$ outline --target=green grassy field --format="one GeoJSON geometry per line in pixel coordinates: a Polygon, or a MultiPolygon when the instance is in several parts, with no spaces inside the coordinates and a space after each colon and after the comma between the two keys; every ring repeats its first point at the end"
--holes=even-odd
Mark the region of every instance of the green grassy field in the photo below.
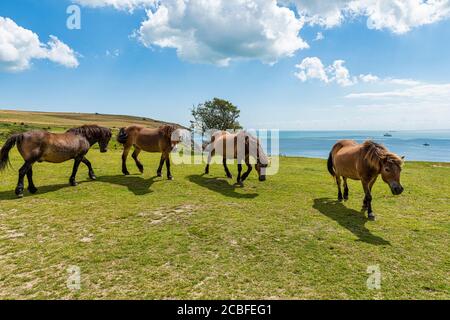
{"type": "Polygon", "coordinates": [[[397,197],[391,196],[388,186],[379,181],[374,188],[374,209],[378,221],[370,222],[360,211],[363,194],[359,182],[350,183],[350,200],[345,203],[336,203],[336,188],[323,160],[298,158],[281,158],[280,173],[261,183],[253,172],[243,188],[233,186],[233,182],[224,178],[223,166],[213,165],[210,175],[202,176],[203,166],[193,165],[173,166],[174,181],[154,177],[159,155],[141,154],[146,172],[141,176],[129,158],[129,168],[133,175],[124,177],[120,169],[120,148],[113,149],[103,155],[94,149],[88,154],[98,177],[98,181],[88,181],[86,168],[81,166],[78,176],[79,186],[69,188],[68,183],[72,162],[57,165],[44,163],[34,165],[35,182],[40,191],[35,195],[25,194],[24,199],[16,199],[13,191],[21,161],[16,149],[12,152],[12,168],[0,175],[0,298],[83,298],[216,299],[220,298],[317,299],[418,299],[450,298],[449,272],[450,268],[450,191],[450,164],[406,162],[402,178],[405,193],[397,197]],[[366,285],[368,266],[378,265],[382,273],[381,290],[369,290],[366,285]],[[81,269],[81,290],[67,289],[68,268],[74,265],[81,269]]]}

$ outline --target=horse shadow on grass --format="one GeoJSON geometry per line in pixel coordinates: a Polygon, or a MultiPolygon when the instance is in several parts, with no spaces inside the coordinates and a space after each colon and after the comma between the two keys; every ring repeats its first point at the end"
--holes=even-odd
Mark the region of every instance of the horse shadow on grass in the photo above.
{"type": "MultiPolygon", "coordinates": [[[[58,191],[62,189],[69,188],[77,188],[72,186],[68,183],[59,184],[43,186],[36,185],[37,189],[38,189],[36,193],[35,194],[31,194],[27,189],[27,184],[25,183],[24,195],[23,197],[25,198],[30,197],[37,196],[58,191]]],[[[10,190],[8,190],[0,192],[0,200],[14,200],[19,198],[16,195],[14,190],[15,186],[10,190]]],[[[77,181],[78,185],[89,182],[91,182],[87,180],[85,181],[77,181]]]]}
{"type": "Polygon", "coordinates": [[[156,182],[158,177],[156,176],[151,177],[148,179],[143,178],[141,175],[127,175],[129,176],[121,175],[116,175],[114,176],[105,176],[97,177],[97,180],[100,182],[108,183],[127,187],[129,191],[133,192],[136,195],[144,195],[154,192],[149,188],[156,182]]]}
{"type": "Polygon", "coordinates": [[[358,241],[360,241],[375,245],[391,245],[390,242],[378,236],[374,235],[367,229],[365,225],[369,220],[360,212],[346,207],[339,201],[327,198],[319,198],[314,200],[313,208],[329,218],[335,221],[358,237],[358,241]]]}
{"type": "Polygon", "coordinates": [[[200,186],[221,194],[228,197],[252,199],[257,197],[259,195],[256,193],[242,193],[236,192],[236,189],[243,188],[240,186],[235,184],[233,185],[227,181],[223,179],[215,178],[209,178],[202,175],[191,175],[187,177],[189,181],[194,183],[200,186]]]}

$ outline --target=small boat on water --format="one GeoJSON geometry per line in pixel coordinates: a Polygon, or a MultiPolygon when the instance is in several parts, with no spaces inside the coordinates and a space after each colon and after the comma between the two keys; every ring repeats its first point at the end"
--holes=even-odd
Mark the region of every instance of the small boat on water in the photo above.
{"type": "Polygon", "coordinates": [[[428,143],[424,143],[423,146],[430,146],[430,144],[428,143]]]}
{"type": "Polygon", "coordinates": [[[384,137],[392,137],[392,134],[388,133],[386,133],[385,132],[384,137]]]}

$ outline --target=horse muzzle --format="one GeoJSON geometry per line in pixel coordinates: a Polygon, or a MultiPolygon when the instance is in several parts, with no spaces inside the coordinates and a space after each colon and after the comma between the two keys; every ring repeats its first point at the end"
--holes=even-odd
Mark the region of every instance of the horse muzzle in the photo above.
{"type": "Polygon", "coordinates": [[[262,181],[266,181],[266,176],[265,175],[261,175],[260,177],[259,175],[259,181],[264,182],[262,181]]]}
{"type": "Polygon", "coordinates": [[[394,195],[401,195],[399,194],[403,193],[404,189],[400,184],[395,183],[390,185],[391,191],[393,194],[394,195]]]}

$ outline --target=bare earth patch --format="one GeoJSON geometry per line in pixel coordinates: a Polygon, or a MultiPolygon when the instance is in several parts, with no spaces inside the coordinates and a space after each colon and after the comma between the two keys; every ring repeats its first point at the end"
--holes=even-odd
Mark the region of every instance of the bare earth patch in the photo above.
{"type": "Polygon", "coordinates": [[[138,216],[148,218],[151,225],[155,225],[163,223],[168,222],[174,221],[182,218],[187,217],[195,213],[198,208],[197,206],[188,204],[174,207],[162,207],[152,212],[142,212],[138,213],[138,216]]]}

